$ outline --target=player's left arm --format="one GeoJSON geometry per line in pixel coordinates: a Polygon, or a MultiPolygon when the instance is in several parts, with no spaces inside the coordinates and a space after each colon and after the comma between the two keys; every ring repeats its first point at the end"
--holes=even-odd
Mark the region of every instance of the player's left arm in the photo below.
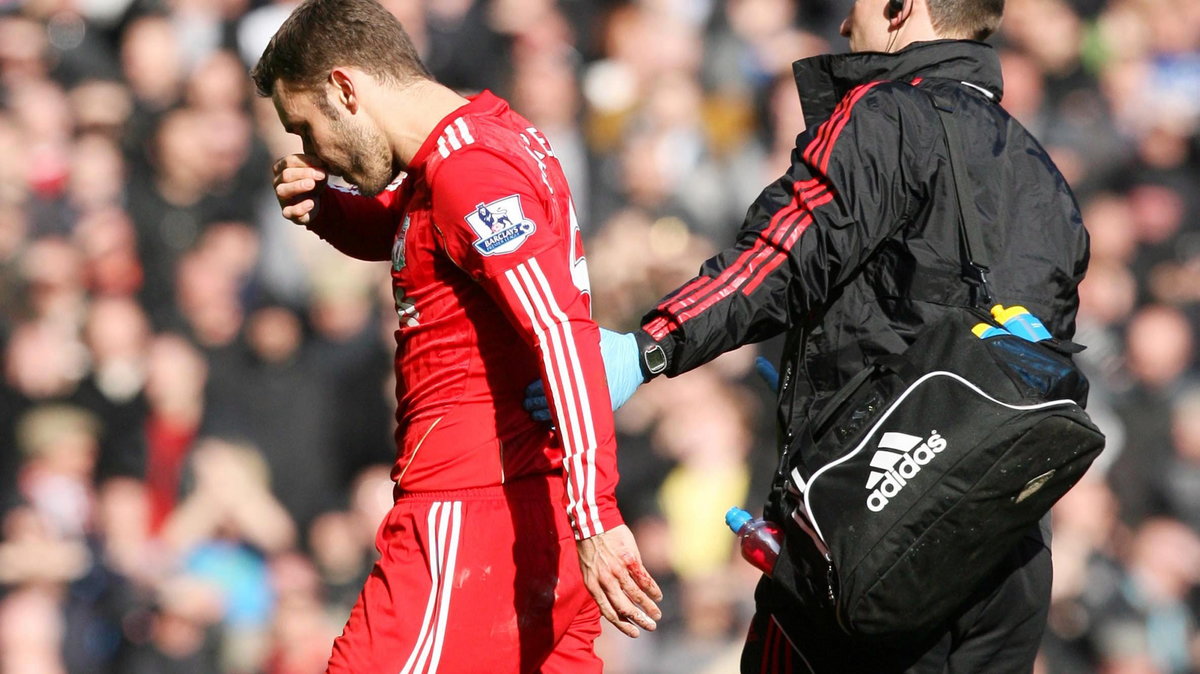
{"type": "Polygon", "coordinates": [[[617,483],[616,444],[607,384],[599,348],[599,328],[591,318],[586,271],[576,222],[552,222],[547,200],[568,195],[550,196],[541,179],[502,155],[484,148],[467,148],[456,153],[440,164],[433,186],[434,219],[442,235],[447,254],[488,291],[529,346],[536,350],[552,416],[562,440],[568,516],[580,549],[581,565],[603,613],[626,633],[636,637],[637,630],[623,618],[651,630],[660,614],[651,597],[660,598],[662,594],[642,566],[637,548],[618,510],[614,492],[617,483]]]}

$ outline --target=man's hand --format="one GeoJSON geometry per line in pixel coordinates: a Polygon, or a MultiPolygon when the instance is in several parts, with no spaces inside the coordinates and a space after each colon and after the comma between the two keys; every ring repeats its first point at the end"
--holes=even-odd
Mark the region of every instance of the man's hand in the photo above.
{"type": "Polygon", "coordinates": [[[273,180],[275,192],[285,218],[297,224],[307,225],[316,214],[319,204],[319,194],[325,187],[328,175],[321,160],[311,155],[293,154],[282,158],[273,165],[273,180]]]}
{"type": "MultiPolygon", "coordinates": [[[[614,411],[620,408],[634,393],[645,380],[638,359],[637,341],[632,333],[622,333],[600,328],[600,347],[609,389],[611,406],[614,411]]],[[[543,382],[539,378],[526,387],[523,405],[533,420],[548,423],[552,421],[548,403],[543,382]]]]}
{"type": "Polygon", "coordinates": [[[639,634],[638,626],[651,632],[657,628],[656,621],[661,618],[661,612],[656,603],[662,599],[661,590],[643,566],[633,534],[626,525],[620,525],[605,532],[576,542],[584,584],[596,601],[603,616],[629,637],[636,638],[639,634]]]}
{"type": "Polygon", "coordinates": [[[627,402],[641,384],[646,381],[640,365],[637,341],[633,333],[620,333],[601,328],[600,346],[610,393],[610,401],[614,412],[627,402]]]}

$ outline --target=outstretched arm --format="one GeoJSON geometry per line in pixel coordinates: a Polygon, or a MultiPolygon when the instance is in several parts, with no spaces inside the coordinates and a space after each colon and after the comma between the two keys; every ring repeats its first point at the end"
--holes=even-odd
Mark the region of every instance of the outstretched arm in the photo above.
{"type": "Polygon", "coordinates": [[[671,376],[687,371],[739,346],[767,339],[822,311],[885,239],[914,215],[911,211],[924,197],[916,192],[935,163],[927,160],[937,129],[927,129],[910,120],[922,119],[931,107],[926,95],[901,82],[882,82],[858,86],[845,96],[827,121],[799,135],[788,173],[765,189],[750,207],[735,243],[703,264],[698,276],[668,295],[644,317],[642,328],[636,334],[641,352],[658,347],[663,373],[671,376]]]}

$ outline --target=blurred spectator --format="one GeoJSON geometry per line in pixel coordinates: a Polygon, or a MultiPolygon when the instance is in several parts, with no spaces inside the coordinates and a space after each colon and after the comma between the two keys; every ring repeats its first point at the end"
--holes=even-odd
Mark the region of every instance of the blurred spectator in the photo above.
{"type": "Polygon", "coordinates": [[[175,269],[182,254],[192,246],[199,237],[201,227],[208,219],[206,192],[209,174],[202,114],[192,109],[180,108],[165,114],[156,128],[149,149],[149,163],[137,168],[129,194],[129,209],[137,234],[137,245],[145,276],[141,297],[157,327],[163,326],[170,316],[175,269]]]}
{"type": "Polygon", "coordinates": [[[268,467],[254,448],[214,438],[202,440],[190,456],[192,484],[189,494],[172,513],[164,527],[163,540],[175,550],[190,551],[222,538],[252,546],[264,553],[284,551],[295,543],[295,526],[281,506],[270,493],[268,467]]]}
{"type": "Polygon", "coordinates": [[[207,431],[225,436],[248,438],[261,452],[270,470],[272,491],[304,532],[314,517],[339,501],[342,452],[339,448],[343,438],[334,438],[333,402],[328,396],[330,382],[315,357],[314,346],[306,341],[300,318],[291,308],[269,300],[247,317],[245,329],[245,348],[235,351],[227,369],[210,372],[209,398],[204,425],[207,431]]]}
{"type": "Polygon", "coordinates": [[[1102,671],[1125,671],[1129,661],[1142,662],[1165,674],[1185,674],[1199,667],[1193,643],[1197,616],[1187,600],[1200,578],[1200,538],[1183,524],[1171,519],[1151,519],[1142,524],[1135,534],[1126,563],[1127,568],[1110,596],[1103,599],[1095,614],[1096,624],[1092,627],[1102,671]]]}
{"type": "Polygon", "coordinates": [[[1097,618],[1096,614],[1105,598],[1113,594],[1120,582],[1118,550],[1129,536],[1119,523],[1115,496],[1102,479],[1095,479],[1094,470],[1055,505],[1053,512],[1053,533],[1052,541],[1054,580],[1047,632],[1043,642],[1043,658],[1050,671],[1059,674],[1082,674],[1098,670],[1099,658],[1090,640],[1097,618]]]}
{"type": "Polygon", "coordinates": [[[60,648],[63,632],[62,620],[53,590],[35,586],[10,593],[0,600],[0,669],[15,674],[63,674],[67,672],[60,648]]]}
{"type": "Polygon", "coordinates": [[[1130,378],[1130,386],[1117,403],[1117,410],[1127,431],[1125,444],[1109,475],[1122,507],[1122,517],[1134,525],[1153,512],[1160,473],[1169,464],[1172,453],[1170,399],[1186,390],[1195,353],[1193,329],[1185,316],[1174,308],[1152,305],[1139,310],[1132,318],[1127,330],[1126,370],[1130,378]]]}
{"type": "Polygon", "coordinates": [[[590,232],[594,224],[590,209],[589,192],[591,184],[591,164],[593,160],[580,126],[581,104],[576,73],[578,55],[561,44],[558,49],[544,50],[521,50],[513,64],[512,103],[514,109],[519,110],[545,135],[554,151],[572,188],[572,198],[583,229],[590,232]]]}
{"type": "Polygon", "coordinates": [[[163,333],[155,338],[148,349],[145,393],[148,407],[144,428],[146,447],[145,481],[148,492],[151,531],[158,532],[168,516],[177,505],[185,462],[198,433],[204,412],[204,392],[207,380],[208,367],[202,354],[183,337],[163,333]]]}
{"type": "Polygon", "coordinates": [[[295,542],[297,528],[283,507],[271,494],[269,469],[256,450],[252,447],[210,438],[199,442],[191,455],[192,489],[164,524],[163,539],[180,558],[182,571],[190,578],[204,583],[214,594],[221,634],[223,670],[250,671],[265,657],[266,638],[275,598],[272,591],[267,560],[270,555],[291,549],[295,542]]]}
{"type": "MultiPolygon", "coordinates": [[[[0,582],[11,588],[30,586],[49,592],[51,597],[63,584],[81,576],[87,568],[88,552],[80,541],[61,538],[36,508],[29,506],[20,506],[7,512],[3,521],[4,540],[0,545],[0,582]]],[[[10,615],[7,620],[16,619],[17,615],[10,615]]],[[[38,617],[34,617],[32,622],[37,622],[38,617]]]]}
{"type": "Polygon", "coordinates": [[[120,48],[122,71],[133,95],[135,103],[135,116],[142,117],[151,116],[167,109],[179,99],[184,75],[184,63],[177,34],[169,17],[151,14],[136,18],[123,30],[120,48]]]}
{"type": "Polygon", "coordinates": [[[21,280],[24,285],[26,308],[30,316],[47,321],[65,330],[74,330],[82,324],[87,307],[86,289],[82,272],[81,255],[68,239],[57,236],[49,236],[34,240],[24,253],[21,280]]]}
{"type": "Polygon", "coordinates": [[[142,284],[143,274],[136,246],[136,237],[131,220],[125,212],[118,208],[99,208],[82,216],[73,234],[73,241],[83,255],[82,268],[87,289],[95,296],[115,295],[119,296],[136,295],[142,284]]]}
{"type": "Polygon", "coordinates": [[[62,596],[62,611],[64,619],[63,649],[68,671],[108,671],[119,655],[122,645],[126,617],[140,609],[144,598],[163,572],[163,559],[154,553],[148,522],[148,509],[144,486],[134,478],[119,477],[107,480],[97,490],[95,511],[86,540],[88,559],[85,570],[67,586],[62,596]]]}
{"type": "Polygon", "coordinates": [[[1200,532],[1200,390],[1194,389],[1175,398],[1171,410],[1171,444],[1173,451],[1159,473],[1159,483],[1153,492],[1161,502],[1154,509],[1187,525],[1195,532],[1200,532]]]}
{"type": "MultiPolygon", "coordinates": [[[[131,91],[119,81],[108,79],[88,79],[71,88],[68,93],[69,100],[77,132],[81,134],[98,134],[118,144],[122,142],[125,126],[133,112],[134,101],[131,91]]],[[[122,188],[126,184],[122,180],[122,188]]]]}
{"type": "Polygon", "coordinates": [[[99,133],[90,133],[76,139],[72,149],[66,193],[67,201],[75,212],[80,216],[109,207],[118,207],[123,203],[126,180],[124,158],[117,144],[111,139],[99,133]]]}
{"type": "Polygon", "coordinates": [[[371,285],[379,277],[363,272],[374,271],[360,265],[348,268],[343,263],[315,271],[308,318],[313,331],[310,358],[316,365],[327,388],[326,400],[330,410],[331,438],[335,438],[339,448],[338,481],[347,485],[365,466],[392,461],[394,453],[392,434],[394,426],[395,398],[390,389],[393,352],[382,343],[378,334],[379,308],[371,285]]]}
{"type": "Polygon", "coordinates": [[[175,271],[175,301],[171,307],[173,323],[213,357],[227,351],[241,331],[244,317],[244,307],[241,299],[242,281],[232,273],[232,268],[215,256],[206,254],[204,250],[196,249],[182,255],[175,271]]]}
{"type": "Polygon", "coordinates": [[[19,472],[18,483],[21,494],[46,523],[53,535],[65,538],[81,538],[92,517],[94,472],[99,448],[99,423],[92,415],[80,409],[64,405],[42,405],[33,408],[20,417],[17,427],[17,444],[25,460],[19,472]]]}
{"type": "Polygon", "coordinates": [[[89,372],[80,383],[75,399],[102,420],[98,474],[102,477],[121,475],[140,477],[144,473],[145,453],[142,423],[146,413],[146,404],[143,393],[146,377],[146,355],[150,337],[149,323],[140,306],[131,297],[114,297],[94,298],[84,329],[84,343],[89,348],[90,362],[89,372]]]}
{"type": "Polygon", "coordinates": [[[126,650],[120,659],[116,670],[128,674],[159,674],[163,672],[176,672],[190,674],[225,671],[220,662],[220,634],[214,627],[219,619],[221,610],[221,599],[217,591],[209,584],[183,575],[165,582],[157,591],[153,602],[148,611],[137,616],[143,621],[136,639],[126,650]]]}
{"type": "Polygon", "coordinates": [[[725,383],[711,367],[702,377],[692,378],[674,389],[670,405],[664,404],[653,436],[656,449],[676,464],[665,476],[659,494],[662,511],[671,534],[672,562],[676,572],[685,582],[704,579],[719,573],[731,559],[730,540],[722,535],[723,517],[728,507],[746,503],[748,482],[746,458],[753,436],[745,400],[725,390],[725,383]]]}
{"type": "Polygon", "coordinates": [[[364,536],[353,513],[332,511],[323,514],[314,520],[308,537],[314,563],[322,584],[326,605],[332,613],[348,616],[376,558],[373,548],[373,540],[364,536]]]}
{"type": "Polygon", "coordinates": [[[271,628],[271,642],[263,670],[267,674],[317,674],[324,671],[329,654],[329,645],[337,635],[344,620],[341,615],[332,620],[326,611],[327,602],[323,597],[316,570],[308,559],[298,554],[283,554],[275,557],[270,564],[273,586],[277,596],[277,608],[271,628]]]}

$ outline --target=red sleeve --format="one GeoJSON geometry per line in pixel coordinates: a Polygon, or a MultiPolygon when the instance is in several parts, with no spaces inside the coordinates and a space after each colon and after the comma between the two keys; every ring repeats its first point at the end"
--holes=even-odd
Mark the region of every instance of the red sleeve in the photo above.
{"type": "Polygon", "coordinates": [[[567,512],[577,540],[593,536],[623,523],[613,494],[618,480],[612,415],[599,344],[599,328],[591,318],[585,265],[577,237],[577,226],[566,194],[552,194],[540,177],[485,149],[459,151],[443,162],[433,183],[434,220],[441,232],[447,254],[483,286],[516,327],[526,343],[540,354],[539,362],[555,424],[561,436],[567,493],[567,512]]]}
{"type": "Polygon", "coordinates": [[[345,254],[361,260],[372,261],[385,261],[390,259],[399,215],[403,209],[399,196],[403,173],[399,179],[375,197],[366,197],[353,190],[329,184],[320,195],[316,214],[310,221],[307,228],[345,254]]]}

